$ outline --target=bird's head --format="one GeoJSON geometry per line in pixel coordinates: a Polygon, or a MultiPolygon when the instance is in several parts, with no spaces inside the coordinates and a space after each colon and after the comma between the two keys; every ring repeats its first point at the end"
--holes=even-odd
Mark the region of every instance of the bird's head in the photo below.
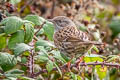
{"type": "Polygon", "coordinates": [[[70,26],[75,27],[75,25],[73,21],[67,17],[63,16],[56,16],[58,17],[53,17],[55,18],[48,20],[53,23],[55,27],[56,32],[57,31],[63,28],[64,27],[70,27],[68,26],[72,27],[70,26]]]}

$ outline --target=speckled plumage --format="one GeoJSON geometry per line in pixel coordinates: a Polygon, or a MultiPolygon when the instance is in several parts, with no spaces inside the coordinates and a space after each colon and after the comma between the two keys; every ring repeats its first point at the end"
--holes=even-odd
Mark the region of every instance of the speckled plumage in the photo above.
{"type": "Polygon", "coordinates": [[[76,56],[76,55],[85,53],[85,52],[90,45],[91,47],[91,43],[95,43],[91,41],[90,40],[90,39],[86,33],[79,30],[77,28],[73,22],[68,18],[64,16],[59,16],[54,18],[53,17],[52,22],[53,22],[55,26],[55,30],[54,37],[53,36],[55,46],[63,53],[68,56],[71,57],[76,56]]]}

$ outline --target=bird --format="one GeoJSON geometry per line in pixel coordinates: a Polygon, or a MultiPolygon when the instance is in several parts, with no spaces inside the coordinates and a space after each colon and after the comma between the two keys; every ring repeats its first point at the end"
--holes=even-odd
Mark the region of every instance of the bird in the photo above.
{"type": "Polygon", "coordinates": [[[97,45],[101,45],[102,43],[95,41],[91,41],[91,40],[87,33],[82,31],[78,29],[73,21],[69,18],[65,16],[59,16],[55,17],[53,19],[49,19],[49,21],[53,23],[55,28],[54,34],[53,37],[54,43],[56,47],[60,50],[60,52],[71,58],[75,57],[79,57],[79,56],[84,54],[89,47],[93,44],[97,45]]]}

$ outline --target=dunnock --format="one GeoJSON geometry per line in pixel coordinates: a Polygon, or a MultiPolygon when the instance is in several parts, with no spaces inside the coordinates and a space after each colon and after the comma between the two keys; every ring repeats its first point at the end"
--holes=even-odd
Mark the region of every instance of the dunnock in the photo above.
{"type": "Polygon", "coordinates": [[[68,18],[69,17],[62,16],[58,16],[52,19],[50,19],[51,23],[52,21],[55,27],[55,29],[54,38],[53,36],[55,46],[63,53],[68,56],[72,58],[73,57],[80,54],[80,55],[84,53],[85,53],[89,46],[90,48],[91,44],[93,44],[98,45],[103,43],[92,41],[91,41],[87,33],[81,31],[77,29],[77,28],[73,21],[68,18]]]}

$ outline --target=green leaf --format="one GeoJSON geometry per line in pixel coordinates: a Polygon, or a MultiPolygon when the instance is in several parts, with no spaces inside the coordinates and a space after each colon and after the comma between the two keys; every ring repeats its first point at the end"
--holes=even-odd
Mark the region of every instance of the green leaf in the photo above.
{"type": "Polygon", "coordinates": [[[21,59],[21,63],[26,64],[27,60],[28,60],[27,57],[22,57],[21,59]]]}
{"type": "Polygon", "coordinates": [[[14,56],[9,54],[10,53],[6,53],[0,52],[0,65],[3,70],[3,71],[7,71],[11,69],[17,64],[17,60],[14,56]]]}
{"type": "Polygon", "coordinates": [[[78,28],[82,31],[87,31],[87,27],[83,26],[81,26],[78,28]]]}
{"type": "Polygon", "coordinates": [[[28,45],[24,43],[19,43],[21,44],[17,44],[15,48],[13,49],[14,51],[14,55],[17,56],[21,55],[24,51],[30,50],[30,46],[28,46],[28,45]]]}
{"type": "Polygon", "coordinates": [[[39,46],[40,50],[39,55],[35,56],[35,59],[37,63],[43,62],[47,62],[49,60],[48,57],[47,52],[43,46],[39,46]]]}
{"type": "Polygon", "coordinates": [[[28,20],[32,22],[37,26],[39,26],[46,20],[44,18],[40,17],[37,15],[28,15],[23,19],[28,20]]]}
{"type": "Polygon", "coordinates": [[[17,80],[17,78],[13,77],[7,77],[7,79],[2,79],[5,80],[17,80]]]}
{"type": "Polygon", "coordinates": [[[31,41],[32,41],[33,35],[34,37],[34,25],[31,23],[25,23],[25,43],[27,43],[31,41]]]}
{"type": "Polygon", "coordinates": [[[18,69],[14,69],[9,71],[8,70],[7,74],[23,74],[25,72],[23,71],[18,69]]]}
{"type": "Polygon", "coordinates": [[[4,30],[6,34],[10,34],[14,33],[18,30],[22,28],[20,27],[22,27],[24,23],[23,23],[22,19],[18,18],[20,17],[11,16],[13,17],[8,17],[1,21],[1,23],[5,26],[4,29],[4,30]]]}
{"type": "Polygon", "coordinates": [[[18,31],[11,36],[8,42],[8,47],[9,49],[13,49],[16,45],[16,44],[20,43],[24,43],[24,30],[20,30],[18,31]]]}
{"type": "Polygon", "coordinates": [[[50,47],[54,47],[54,45],[53,45],[49,42],[41,39],[35,43],[36,48],[38,46],[50,47]]]}
{"type": "Polygon", "coordinates": [[[93,46],[93,48],[98,54],[99,50],[96,46],[93,46]]]}
{"type": "Polygon", "coordinates": [[[77,75],[71,72],[70,72],[73,80],[77,80],[77,75]]]}
{"type": "Polygon", "coordinates": [[[53,63],[50,59],[47,63],[46,68],[48,72],[51,72],[53,68],[53,63]]]}
{"type": "Polygon", "coordinates": [[[99,50],[95,45],[92,45],[90,49],[88,50],[88,54],[91,54],[91,50],[94,49],[98,54],[99,50]]]}
{"type": "Polygon", "coordinates": [[[82,79],[78,74],[77,76],[77,80],[82,80],[82,79]]]}
{"type": "Polygon", "coordinates": [[[40,54],[36,56],[35,57],[36,62],[35,60],[36,63],[47,62],[49,60],[47,56],[44,54],[40,54]]]}
{"type": "Polygon", "coordinates": [[[6,47],[6,37],[2,36],[0,36],[0,50],[6,47]]]}
{"type": "Polygon", "coordinates": [[[103,62],[103,60],[100,55],[92,54],[88,55],[87,54],[84,58],[84,61],[87,62],[97,62],[95,61],[103,62]]]}
{"type": "Polygon", "coordinates": [[[59,67],[56,63],[52,63],[55,65],[59,72],[62,77],[62,73],[59,67]]]}
{"type": "Polygon", "coordinates": [[[68,62],[61,56],[61,55],[59,51],[53,50],[50,52],[53,54],[55,58],[63,62],[64,63],[68,62]]]}
{"type": "Polygon", "coordinates": [[[42,28],[36,35],[38,36],[44,33],[44,29],[42,28]]]}
{"type": "Polygon", "coordinates": [[[50,22],[46,21],[46,24],[44,24],[43,29],[44,29],[44,33],[48,38],[49,40],[53,40],[54,29],[54,25],[50,22]]]}
{"type": "Polygon", "coordinates": [[[107,62],[112,62],[116,60],[120,60],[120,56],[118,55],[111,55],[106,58],[108,58],[107,62]]]}
{"type": "Polygon", "coordinates": [[[96,66],[97,73],[100,79],[101,80],[103,80],[107,75],[107,67],[96,66]],[[102,74],[101,75],[101,73],[102,73],[102,74]]]}
{"type": "Polygon", "coordinates": [[[14,5],[15,4],[19,3],[21,0],[10,0],[10,3],[14,5]]]}
{"type": "Polygon", "coordinates": [[[19,76],[18,79],[19,80],[19,79],[22,80],[37,80],[35,79],[23,76],[19,76]]]}

